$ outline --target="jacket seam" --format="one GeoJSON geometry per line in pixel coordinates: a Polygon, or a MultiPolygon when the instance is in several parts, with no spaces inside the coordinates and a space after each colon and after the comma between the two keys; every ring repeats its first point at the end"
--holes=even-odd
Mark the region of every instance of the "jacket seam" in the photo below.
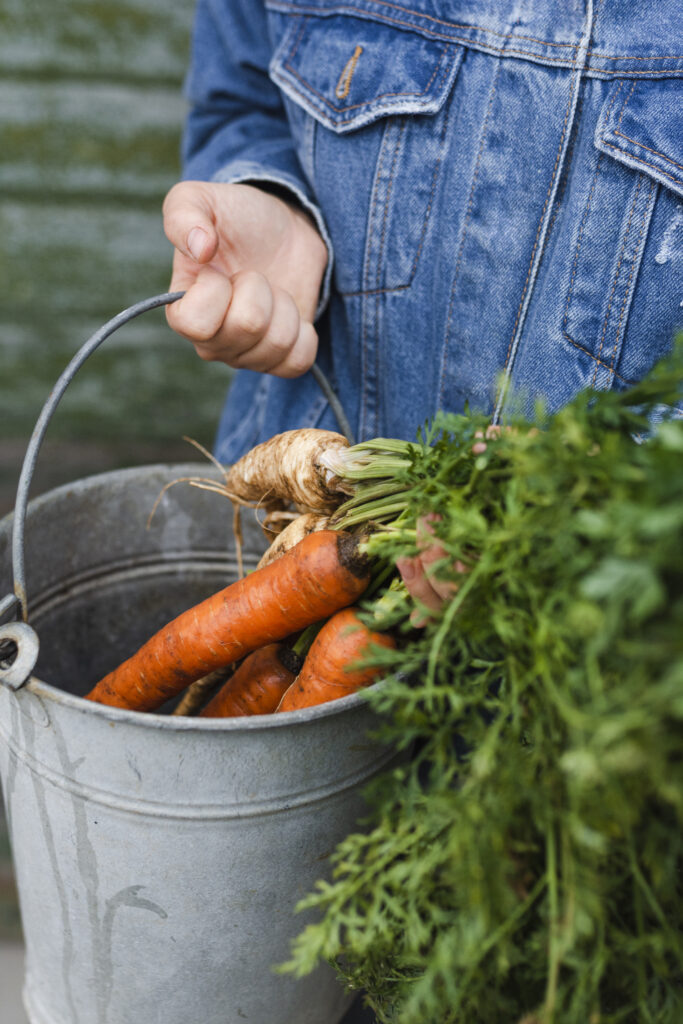
{"type": "MultiPolygon", "coordinates": [[[[635,159],[641,164],[650,167],[662,176],[667,178],[680,186],[681,182],[679,178],[672,175],[668,174],[655,164],[652,163],[645,160],[641,157],[632,157],[635,159]]],[[[626,156],[630,155],[620,148],[608,142],[604,138],[601,140],[603,146],[612,150],[613,150],[623,156],[626,155],[626,156]]]]}
{"type": "MultiPolygon", "coordinates": [[[[614,297],[630,233],[633,218],[642,186],[643,181],[643,177],[641,174],[635,192],[626,228],[623,236],[620,254],[614,277],[606,311],[600,343],[596,358],[600,359],[604,345],[614,297]]],[[[597,362],[591,386],[594,387],[597,377],[597,362]]],[[[614,353],[613,351],[612,362],[612,367],[614,362],[614,353]]]]}
{"type": "MultiPolygon", "coordinates": [[[[386,128],[383,135],[375,174],[371,207],[369,212],[365,253],[365,264],[363,276],[364,282],[370,283],[371,267],[371,240],[370,235],[374,221],[375,213],[380,195],[379,181],[386,154],[387,133],[386,128]]],[[[361,311],[362,323],[361,339],[363,388],[359,419],[361,430],[365,429],[368,404],[368,368],[369,354],[368,349],[369,313],[367,303],[364,303],[361,311]]],[[[389,182],[391,182],[401,136],[400,133],[395,146],[389,182]]],[[[378,257],[378,265],[382,258],[378,257]]]]}
{"type": "MultiPolygon", "coordinates": [[[[586,223],[598,178],[599,171],[604,153],[599,153],[586,205],[581,222],[573,263],[571,279],[567,296],[562,326],[562,333],[568,340],[572,341],[567,332],[567,324],[578,265],[578,261],[586,223]]],[[[604,119],[606,123],[617,98],[622,90],[624,83],[620,83],[611,99],[604,119]]]]}
{"type": "MultiPolygon", "coordinates": [[[[559,63],[571,68],[573,62],[569,56],[563,57],[557,57],[543,56],[533,51],[493,46],[481,41],[480,46],[485,46],[497,54],[531,56],[546,62],[559,63]]],[[[385,23],[401,25],[415,31],[416,29],[431,37],[446,42],[455,42],[476,45],[476,42],[467,37],[462,37],[451,35],[444,39],[443,35],[435,31],[431,31],[427,28],[419,28],[410,22],[386,15],[381,18],[385,23]]],[[[367,15],[367,11],[347,4],[340,13],[348,12],[355,14],[367,15]]],[[[577,47],[572,44],[561,44],[569,46],[577,47]]],[[[513,35],[509,38],[522,38],[513,35]]],[[[444,26],[450,24],[443,21],[444,26]]]]}
{"type": "Polygon", "coordinates": [[[676,167],[683,170],[683,164],[678,163],[660,151],[651,148],[638,141],[633,139],[621,132],[615,129],[614,134],[639,147],[657,156],[676,167]]]}
{"type": "MultiPolygon", "coordinates": [[[[537,43],[542,46],[555,48],[576,49],[578,44],[574,43],[562,43],[514,33],[502,33],[480,25],[454,22],[436,18],[416,10],[380,0],[374,0],[375,4],[383,6],[395,11],[414,16],[422,22],[427,22],[446,28],[454,28],[460,30],[471,30],[502,39],[516,39],[537,43]]],[[[610,55],[588,50],[586,57],[612,61],[650,61],[683,60],[683,55],[634,56],[628,55],[610,55]]],[[[331,10],[330,14],[348,12],[367,16],[370,12],[350,4],[342,4],[337,11],[331,10]]],[[[507,48],[491,47],[500,53],[513,54],[523,54],[541,57],[532,51],[514,50],[507,48]]],[[[411,23],[385,14],[384,20],[391,23],[404,25],[413,29],[417,27],[411,23]]],[[[301,12],[297,5],[279,0],[275,6],[301,12]]],[[[552,58],[548,57],[543,59],[566,62],[571,66],[569,56],[552,58]]],[[[455,41],[465,43],[476,42],[467,38],[452,36],[455,41]]],[[[432,35],[438,34],[425,27],[423,31],[432,35]]],[[[601,73],[620,75],[619,71],[610,72],[605,70],[601,73]]],[[[648,74],[648,72],[633,72],[633,74],[648,74]]],[[[480,41],[480,46],[486,44],[480,41]]]]}
{"type": "Polygon", "coordinates": [[[444,348],[442,356],[441,377],[439,392],[439,407],[443,406],[446,383],[446,367],[451,325],[455,303],[455,292],[471,215],[475,192],[481,165],[481,160],[487,136],[488,125],[498,86],[498,78],[501,67],[500,63],[497,65],[484,121],[482,125],[480,142],[464,220],[452,285],[450,291],[449,310],[445,330],[444,348]]]}
{"type": "Polygon", "coordinates": [[[563,148],[569,114],[574,101],[574,93],[581,75],[577,75],[573,84],[566,109],[560,140],[552,173],[544,204],[541,213],[535,239],[518,309],[503,368],[504,374],[507,370],[512,348],[525,299],[538,244],[539,239],[556,176],[563,148]]]}
{"type": "MultiPolygon", "coordinates": [[[[465,23],[459,23],[437,18],[416,10],[381,0],[374,0],[376,5],[385,7],[408,15],[412,14],[421,19],[437,25],[459,29],[470,29],[483,32],[504,39],[516,38],[549,46],[561,48],[575,48],[576,44],[551,42],[523,35],[517,35],[513,33],[502,33],[481,26],[465,23]]],[[[346,10],[356,13],[367,14],[371,12],[349,4],[339,5],[339,14],[346,10]]],[[[281,2],[276,6],[283,7],[288,7],[293,10],[300,10],[297,4],[281,2]]],[[[337,13],[335,10],[330,13],[337,13]]]]}
{"type": "Polygon", "coordinates": [[[582,219],[574,257],[572,272],[569,288],[565,305],[565,309],[562,327],[562,331],[564,336],[571,340],[566,330],[576,275],[578,267],[578,261],[586,223],[592,202],[593,197],[598,178],[600,165],[604,154],[599,153],[597,160],[590,191],[582,219]]]}
{"type": "Polygon", "coordinates": [[[617,356],[617,351],[622,329],[622,325],[633,278],[637,262],[639,265],[638,255],[648,217],[649,207],[649,201],[656,184],[652,179],[650,182],[650,189],[644,209],[637,244],[635,250],[627,283],[623,298],[622,303],[611,360],[611,373],[614,373],[614,367],[617,356]]]}
{"type": "Polygon", "coordinates": [[[626,385],[630,386],[633,382],[617,373],[613,368],[603,361],[599,359],[584,346],[577,342],[568,335],[565,335],[568,341],[577,349],[582,352],[599,365],[610,371],[612,375],[626,385]]]}

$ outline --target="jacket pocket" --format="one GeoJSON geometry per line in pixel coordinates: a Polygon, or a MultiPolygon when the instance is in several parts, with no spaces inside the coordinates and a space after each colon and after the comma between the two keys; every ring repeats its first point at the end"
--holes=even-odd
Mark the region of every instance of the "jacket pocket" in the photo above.
{"type": "Polygon", "coordinates": [[[591,387],[624,386],[641,378],[670,347],[675,332],[683,323],[683,202],[683,83],[675,79],[647,80],[622,80],[614,84],[604,102],[594,135],[594,170],[577,231],[563,325],[564,337],[593,360],[591,387]]]}
{"type": "Polygon", "coordinates": [[[304,172],[308,174],[327,223],[336,256],[336,285],[344,293],[400,289],[411,285],[430,225],[430,214],[446,143],[447,99],[462,60],[463,48],[365,18],[336,14],[328,16],[277,16],[285,28],[270,65],[270,76],[285,95],[289,119],[304,172]]]}

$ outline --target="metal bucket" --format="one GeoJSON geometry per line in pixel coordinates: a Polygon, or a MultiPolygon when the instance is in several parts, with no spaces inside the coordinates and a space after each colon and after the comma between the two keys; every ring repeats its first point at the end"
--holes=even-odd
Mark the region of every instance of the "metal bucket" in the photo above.
{"type": "MultiPolygon", "coordinates": [[[[54,491],[28,505],[26,575],[31,627],[15,622],[0,628],[0,638],[17,637],[18,656],[0,671],[0,770],[14,856],[26,947],[25,1005],[32,1024],[334,1024],[344,1015],[350,1000],[327,966],[298,982],[272,969],[288,957],[290,941],[306,923],[293,907],[326,872],[329,854],[363,814],[362,786],[392,760],[392,752],[367,735],[375,722],[362,695],[293,713],[220,721],[122,711],[84,701],[81,695],[165,621],[237,576],[229,506],[213,495],[181,484],[167,489],[148,529],[147,517],[162,488],[172,480],[207,468],[156,466],[103,474],[54,491]],[[35,631],[41,643],[38,661],[25,686],[20,678],[34,654],[35,631]]],[[[10,561],[17,581],[16,510],[13,560],[10,556],[11,519],[0,522],[1,596],[11,587],[10,561]]],[[[258,525],[244,516],[245,569],[252,568],[263,546],[258,525]]]]}

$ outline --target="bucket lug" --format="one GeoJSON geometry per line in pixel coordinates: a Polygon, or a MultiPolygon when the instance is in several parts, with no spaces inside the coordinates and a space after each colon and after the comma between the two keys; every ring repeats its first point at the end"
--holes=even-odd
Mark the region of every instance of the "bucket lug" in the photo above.
{"type": "Polygon", "coordinates": [[[29,679],[37,661],[39,650],[39,639],[32,627],[23,622],[14,622],[0,626],[0,681],[14,691],[19,690],[29,679]]]}

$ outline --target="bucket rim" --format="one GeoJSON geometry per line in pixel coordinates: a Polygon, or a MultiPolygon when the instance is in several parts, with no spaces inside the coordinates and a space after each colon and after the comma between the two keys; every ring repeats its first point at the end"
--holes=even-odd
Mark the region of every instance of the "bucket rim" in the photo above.
{"type": "Polygon", "coordinates": [[[49,701],[83,714],[95,714],[114,723],[161,728],[179,732],[233,732],[267,730],[304,725],[348,711],[360,710],[363,706],[370,711],[371,707],[366,695],[369,690],[375,692],[389,681],[389,676],[360,691],[316,706],[286,712],[227,718],[206,718],[145,712],[108,706],[71,694],[32,675],[24,687],[17,691],[6,690],[19,700],[22,693],[30,693],[37,698],[49,701]]]}

